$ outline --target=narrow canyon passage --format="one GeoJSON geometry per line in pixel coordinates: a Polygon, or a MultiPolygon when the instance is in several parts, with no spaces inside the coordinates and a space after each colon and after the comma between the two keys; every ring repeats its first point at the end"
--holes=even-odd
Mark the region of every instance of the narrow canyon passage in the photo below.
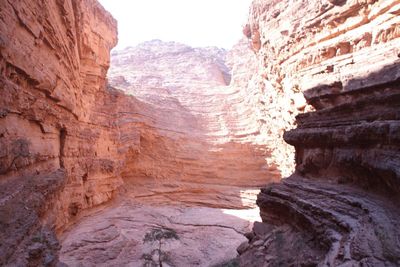
{"type": "MultiPolygon", "coordinates": [[[[246,85],[231,83],[232,67],[235,67],[234,79],[239,79],[250,71],[235,61],[235,55],[218,48],[193,48],[177,43],[154,40],[113,53],[108,77],[110,86],[124,91],[131,98],[124,108],[124,112],[114,119],[124,135],[132,134],[127,129],[141,129],[134,139],[135,151],[128,153],[122,173],[124,186],[116,203],[84,218],[62,236],[61,261],[73,266],[80,264],[87,266],[115,266],[123,264],[138,266],[211,266],[227,262],[237,257],[236,248],[247,239],[243,235],[250,232],[254,221],[259,220],[259,211],[255,207],[255,199],[262,185],[279,179],[281,175],[275,164],[268,165],[267,160],[272,155],[264,144],[268,141],[260,133],[262,123],[257,120],[257,94],[246,85]],[[228,67],[229,59],[232,65],[228,67]]],[[[246,57],[239,59],[248,63],[255,58],[245,40],[240,45],[243,52],[247,50],[246,57]]]]}
{"type": "Polygon", "coordinates": [[[0,266],[7,266],[296,266],[400,266],[400,48],[400,0],[294,0],[288,1],[252,0],[248,19],[242,30],[244,37],[229,51],[213,47],[193,48],[179,43],[154,40],[121,50],[111,51],[118,43],[117,22],[97,0],[67,0],[17,1],[7,0],[0,3],[0,266]]]}

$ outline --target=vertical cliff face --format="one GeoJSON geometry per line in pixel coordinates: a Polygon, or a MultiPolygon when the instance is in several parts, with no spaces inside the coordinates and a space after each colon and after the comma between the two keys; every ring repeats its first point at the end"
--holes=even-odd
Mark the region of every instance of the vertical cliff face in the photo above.
{"type": "Polygon", "coordinates": [[[57,241],[53,235],[54,226],[58,228],[63,226],[80,210],[109,200],[117,187],[122,181],[119,175],[118,153],[113,145],[117,142],[111,113],[114,107],[109,104],[114,98],[105,92],[105,78],[109,63],[109,51],[116,43],[116,21],[95,1],[51,1],[2,1],[0,9],[0,56],[1,83],[0,112],[0,179],[1,186],[0,213],[1,238],[0,253],[0,264],[34,265],[49,264],[56,260],[57,241]]]}
{"type": "Polygon", "coordinates": [[[259,194],[257,203],[260,207],[263,224],[257,224],[253,231],[254,235],[249,243],[240,246],[241,264],[255,266],[268,265],[353,266],[396,266],[400,264],[399,221],[398,197],[399,189],[399,122],[400,66],[399,51],[400,37],[399,18],[400,2],[393,1],[294,1],[290,3],[279,1],[254,1],[248,26],[245,30],[261,60],[265,62],[266,79],[276,81],[276,90],[289,90],[302,92],[315,111],[299,115],[296,120],[297,128],[284,133],[284,140],[296,148],[296,172],[281,183],[268,186],[259,194]]]}
{"type": "Polygon", "coordinates": [[[246,110],[246,115],[240,119],[242,123],[248,127],[254,126],[254,135],[258,142],[267,149],[269,153],[266,159],[268,166],[276,171],[282,177],[288,176],[294,169],[294,149],[282,140],[283,131],[293,128],[293,117],[300,112],[304,111],[306,104],[304,97],[297,92],[288,89],[286,93],[274,89],[271,84],[266,78],[264,67],[265,63],[261,58],[256,55],[252,49],[252,42],[245,38],[236,44],[229,52],[227,59],[228,63],[232,68],[232,80],[230,86],[238,91],[238,98],[242,100],[242,110],[246,110]],[[257,122],[252,124],[245,118],[251,118],[251,120],[257,122]]]}

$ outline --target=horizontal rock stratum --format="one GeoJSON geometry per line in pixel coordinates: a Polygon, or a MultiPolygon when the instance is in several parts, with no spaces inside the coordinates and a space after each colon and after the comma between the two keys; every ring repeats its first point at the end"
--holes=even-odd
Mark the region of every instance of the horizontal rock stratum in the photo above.
{"type": "Polygon", "coordinates": [[[120,174],[123,156],[118,150],[119,139],[113,117],[116,107],[113,103],[118,94],[109,93],[105,90],[106,74],[109,64],[109,51],[117,42],[116,22],[96,0],[80,1],[2,1],[0,5],[1,58],[0,137],[0,172],[1,178],[0,223],[1,227],[0,265],[9,264],[18,266],[33,265],[50,265],[57,261],[58,241],[53,233],[63,227],[81,210],[110,200],[122,182],[120,174]]]}
{"type": "MultiPolygon", "coordinates": [[[[236,60],[236,55],[214,47],[204,48],[195,48],[172,42],[167,43],[155,40],[120,51],[113,52],[111,60],[112,64],[109,74],[110,85],[132,95],[135,102],[129,102],[121,109],[121,116],[118,121],[122,138],[137,134],[138,151],[128,157],[122,175],[126,187],[133,196],[147,199],[156,197],[158,201],[169,202],[180,201],[208,206],[237,208],[250,206],[254,203],[251,199],[252,192],[267,182],[276,181],[281,177],[276,162],[272,162],[267,135],[260,133],[265,124],[257,113],[261,96],[260,88],[248,86],[246,81],[241,85],[233,83],[229,85],[231,78],[229,63],[235,68],[234,79],[246,72],[245,66],[236,60]],[[248,202],[245,197],[250,197],[248,202]]],[[[246,45],[242,44],[241,48],[245,53],[240,60],[249,62],[254,61],[254,55],[246,45]]]]}
{"type": "Polygon", "coordinates": [[[247,69],[255,60],[245,40],[228,56],[226,51],[215,48],[196,49],[173,43],[151,42],[115,53],[113,57],[114,68],[110,71],[110,86],[107,86],[106,75],[110,62],[110,50],[117,42],[116,21],[95,1],[48,1],[38,2],[22,1],[18,2],[4,1],[1,5],[1,74],[0,123],[1,226],[0,264],[35,265],[56,263],[59,246],[55,233],[60,233],[84,210],[107,202],[115,197],[118,190],[125,197],[165,203],[183,202],[187,204],[231,208],[244,208],[254,206],[255,194],[263,184],[279,179],[284,170],[291,167],[281,164],[274,141],[264,134],[268,129],[258,108],[264,101],[256,82],[251,80],[253,69],[247,69]]]}
{"type": "Polygon", "coordinates": [[[241,209],[253,207],[259,188],[264,186],[257,199],[262,221],[254,225],[253,232],[245,235],[250,239],[238,248],[240,265],[246,266],[400,266],[399,154],[400,66],[400,1],[313,0],[301,1],[253,0],[248,23],[242,31],[246,37],[229,51],[213,47],[195,48],[173,42],[151,41],[109,54],[117,42],[117,22],[96,0],[7,1],[0,2],[0,266],[53,266],[59,263],[59,237],[63,237],[62,259],[73,265],[86,257],[89,263],[129,264],[129,249],[144,249],[135,253],[143,262],[161,261],[161,248],[155,255],[146,241],[162,241],[153,236],[162,234],[170,239],[165,252],[181,253],[180,245],[205,240],[210,234],[213,245],[201,250],[203,243],[195,243],[202,253],[192,253],[199,259],[176,258],[167,262],[180,266],[196,264],[206,267],[209,256],[211,262],[229,257],[230,251],[250,224],[235,217],[226,217],[227,208],[241,209]],[[144,225],[148,234],[145,242],[136,235],[126,238],[125,234],[131,234],[131,219],[137,228],[144,225]],[[112,199],[115,205],[97,214],[87,211],[97,206],[101,211],[112,199]],[[208,227],[220,227],[228,235],[218,235],[208,227]],[[61,235],[67,229],[73,229],[70,236],[61,235]],[[165,229],[179,224],[179,231],[165,229]],[[225,253],[212,258],[212,251],[225,253]],[[110,248],[102,254],[102,244],[110,248]],[[74,237],[83,239],[82,243],[76,243],[74,237]],[[135,212],[146,211],[135,218],[135,212]]]}
{"type": "Polygon", "coordinates": [[[399,196],[400,184],[399,132],[400,118],[400,1],[353,1],[291,1],[289,6],[288,1],[253,1],[249,22],[245,29],[248,37],[252,38],[253,48],[258,54],[258,58],[265,63],[265,73],[270,81],[283,91],[296,89],[302,93],[315,110],[296,117],[297,128],[286,132],[283,139],[296,148],[296,169],[293,175],[279,183],[265,187],[258,196],[257,202],[264,223],[254,226],[254,235],[249,244],[243,244],[240,248],[240,263],[244,266],[400,266],[399,196]]]}

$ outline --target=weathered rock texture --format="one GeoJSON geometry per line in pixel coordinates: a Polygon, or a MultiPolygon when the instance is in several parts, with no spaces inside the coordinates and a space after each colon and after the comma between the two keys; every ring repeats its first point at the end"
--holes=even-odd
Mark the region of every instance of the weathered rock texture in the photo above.
{"type": "Polygon", "coordinates": [[[276,181],[281,175],[274,160],[270,160],[271,154],[266,144],[270,141],[260,131],[265,122],[259,120],[260,98],[262,94],[257,85],[251,85],[252,69],[255,57],[244,41],[229,56],[229,66],[233,67],[233,83],[228,85],[231,79],[230,70],[226,64],[226,51],[215,48],[193,48],[172,42],[168,43],[155,40],[121,51],[114,52],[109,77],[111,85],[121,89],[133,97],[127,97],[116,93],[112,104],[118,107],[114,121],[117,126],[120,140],[118,151],[126,156],[121,171],[121,176],[124,182],[122,196],[116,204],[101,211],[92,216],[85,217],[62,236],[61,261],[73,266],[79,264],[87,266],[132,264],[150,266],[168,265],[175,266],[208,266],[228,261],[237,256],[236,248],[244,239],[243,235],[251,225],[249,215],[258,217],[256,210],[231,211],[215,209],[222,207],[243,209],[254,205],[255,197],[259,187],[269,181],[276,181]],[[201,207],[184,207],[180,204],[210,206],[214,209],[201,207]]]}
{"type": "Polygon", "coordinates": [[[400,266],[399,196],[400,174],[399,142],[400,130],[400,61],[399,57],[400,33],[400,1],[291,1],[290,5],[284,1],[254,1],[249,24],[244,30],[252,40],[254,49],[265,63],[266,79],[275,82],[275,90],[299,90],[316,111],[297,116],[297,128],[285,133],[284,140],[296,148],[296,172],[281,183],[268,186],[262,190],[258,197],[257,203],[260,207],[263,224],[256,224],[249,244],[243,244],[240,248],[242,266],[400,266]]]}
{"type": "Polygon", "coordinates": [[[119,154],[117,149],[118,137],[112,114],[116,107],[113,103],[114,95],[105,91],[105,78],[109,63],[109,51],[116,43],[116,21],[95,1],[49,1],[1,1],[0,8],[0,96],[0,181],[1,185],[0,206],[0,265],[10,264],[14,266],[37,265],[50,265],[57,260],[58,243],[53,231],[62,227],[82,209],[108,201],[121,183],[119,154]]]}
{"type": "Polygon", "coordinates": [[[127,201],[90,214],[70,229],[62,240],[62,246],[60,260],[70,266],[186,266],[201,266],[208,267],[228,262],[236,257],[236,247],[245,240],[244,234],[250,231],[253,219],[251,215],[258,217],[258,213],[250,211],[245,213],[241,210],[230,210],[202,207],[184,207],[165,205],[154,205],[133,201],[127,201]]]}
{"type": "Polygon", "coordinates": [[[168,202],[180,201],[210,206],[239,208],[253,205],[255,198],[254,191],[267,182],[279,179],[281,174],[277,168],[277,163],[271,160],[268,135],[262,134],[260,130],[265,124],[258,111],[261,92],[257,86],[248,86],[249,78],[245,67],[254,65],[254,56],[247,46],[240,44],[238,49],[242,54],[237,60],[235,50],[228,57],[230,64],[234,69],[232,86],[228,85],[231,79],[230,70],[225,63],[226,51],[215,48],[194,48],[172,42],[168,43],[155,40],[121,51],[114,52],[112,56],[112,66],[109,73],[110,84],[136,97],[133,109],[127,106],[124,110],[131,112],[123,115],[118,119],[122,135],[132,136],[132,129],[139,129],[138,140],[139,150],[129,156],[122,174],[128,191],[133,197],[168,202]]]}
{"type": "MultiPolygon", "coordinates": [[[[0,265],[29,266],[56,264],[60,246],[55,234],[60,232],[85,209],[107,202],[121,191],[125,198],[151,202],[198,204],[216,207],[242,208],[249,207],[256,188],[290,173],[295,155],[282,138],[284,131],[295,126],[294,117],[300,112],[316,110],[296,117],[298,128],[285,134],[285,140],[296,148],[296,173],[281,183],[264,188],[257,198],[264,224],[256,224],[250,237],[251,243],[240,245],[241,263],[246,266],[287,265],[399,266],[399,210],[397,205],[399,190],[399,69],[400,1],[254,1],[249,22],[243,31],[257,55],[256,59],[243,40],[227,55],[225,51],[213,48],[195,49],[179,44],[154,41],[116,53],[113,58],[114,66],[110,73],[111,84],[132,96],[106,85],[106,73],[110,62],[109,51],[116,43],[116,22],[95,0],[77,1],[68,0],[10,1],[0,2],[0,241],[0,265]]],[[[222,227],[228,231],[243,231],[247,223],[239,220],[231,228],[216,217],[216,209],[190,218],[199,222],[188,222],[185,213],[193,210],[174,207],[161,211],[149,204],[160,215],[148,225],[135,222],[133,211],[144,211],[148,204],[133,204],[110,209],[72,229],[71,236],[64,236],[63,260],[74,265],[80,262],[112,264],[139,262],[123,258],[131,247],[138,248],[140,262],[192,265],[191,258],[182,258],[179,263],[165,256],[164,252],[180,252],[183,245],[187,250],[198,236],[214,235],[211,244],[204,243],[201,253],[191,252],[201,265],[206,265],[204,258],[217,249],[224,253],[209,258],[213,264],[229,258],[227,254],[243,237],[237,235],[229,242],[214,230],[197,233],[192,227],[222,227]],[[128,229],[145,225],[149,234],[136,235],[128,229]],[[89,237],[83,234],[88,224],[93,225],[104,219],[103,225],[94,228],[89,237]],[[110,249],[104,253],[97,253],[102,243],[110,249]],[[213,218],[211,226],[198,221],[213,218]],[[161,240],[168,236],[165,249],[161,240]]],[[[153,216],[143,213],[144,221],[153,216]]]]}
{"type": "Polygon", "coordinates": [[[281,161],[274,158],[278,149],[265,133],[267,124],[259,111],[263,95],[252,76],[254,55],[243,42],[234,49],[227,64],[226,51],[214,48],[195,49],[174,43],[151,42],[116,53],[113,58],[115,65],[110,74],[111,83],[133,95],[129,96],[106,84],[106,75],[110,62],[109,51],[116,43],[116,21],[94,0],[79,1],[46,0],[42,1],[3,1],[0,5],[0,69],[1,73],[0,112],[0,226],[1,231],[0,254],[0,265],[55,265],[59,246],[55,233],[60,233],[84,210],[112,200],[117,191],[126,192],[125,196],[154,202],[196,204],[216,207],[243,208],[253,206],[258,187],[281,178],[281,161]],[[229,72],[232,67],[234,76],[229,72]]]}

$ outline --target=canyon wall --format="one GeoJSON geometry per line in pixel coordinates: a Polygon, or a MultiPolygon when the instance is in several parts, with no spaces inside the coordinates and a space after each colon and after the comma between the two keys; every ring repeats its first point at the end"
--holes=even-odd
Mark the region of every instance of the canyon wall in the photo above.
{"type": "Polygon", "coordinates": [[[191,48],[184,45],[155,41],[114,53],[110,80],[111,85],[107,85],[106,74],[110,64],[110,50],[117,43],[116,21],[95,1],[46,0],[40,2],[18,1],[2,1],[0,12],[0,67],[1,72],[0,125],[0,221],[1,230],[0,264],[33,265],[50,265],[56,263],[59,246],[56,234],[60,233],[86,209],[108,202],[118,194],[129,198],[160,203],[178,203],[230,208],[246,208],[254,206],[255,197],[262,185],[280,179],[284,163],[273,156],[277,151],[276,141],[264,134],[268,129],[259,108],[265,101],[252,72],[256,63],[254,54],[248,47],[248,42],[244,39],[228,56],[225,50],[214,48],[191,48]]]}
{"type": "MultiPolygon", "coordinates": [[[[268,146],[269,136],[261,133],[261,129],[265,123],[259,113],[260,100],[262,93],[257,86],[249,86],[253,69],[245,69],[255,65],[255,56],[248,46],[247,41],[243,40],[236,49],[228,53],[224,50],[213,47],[203,48],[192,48],[182,44],[155,40],[112,53],[112,63],[109,73],[110,84],[135,97],[135,110],[118,120],[120,127],[139,129],[139,151],[135,154],[130,154],[122,174],[125,183],[124,187],[132,197],[169,203],[178,201],[209,206],[239,208],[254,206],[256,193],[259,187],[271,181],[277,181],[281,176],[275,161],[271,160],[271,151],[268,146]],[[230,67],[234,69],[232,77],[230,67]]],[[[121,134],[131,133],[121,129],[121,134]]]]}
{"type": "Polygon", "coordinates": [[[142,201],[233,208],[251,207],[258,188],[290,174],[296,161],[295,173],[285,180],[262,189],[257,201],[263,222],[255,225],[250,241],[239,248],[241,263],[246,266],[281,265],[399,266],[400,247],[398,198],[399,190],[399,167],[400,1],[316,1],[253,1],[248,25],[242,30],[249,40],[243,40],[229,52],[215,48],[192,48],[180,44],[155,41],[114,53],[109,86],[105,78],[110,62],[110,51],[117,41],[116,22],[95,0],[77,1],[68,0],[10,1],[0,3],[0,230],[0,265],[51,265],[56,263],[59,246],[56,234],[60,232],[84,210],[109,201],[118,195],[142,201]]]}
{"type": "Polygon", "coordinates": [[[116,21],[95,0],[79,1],[49,1],[2,1],[0,5],[0,68],[1,72],[0,85],[0,214],[1,243],[0,248],[0,265],[15,264],[20,266],[33,265],[49,265],[57,260],[58,243],[53,233],[62,227],[81,210],[110,200],[118,186],[122,184],[120,174],[122,158],[116,147],[119,138],[112,115],[116,107],[113,103],[115,96],[105,91],[106,74],[109,64],[109,51],[117,43],[116,21]]]}
{"type": "Polygon", "coordinates": [[[295,147],[296,170],[293,175],[279,183],[267,186],[260,193],[257,200],[263,222],[255,225],[249,242],[239,246],[241,265],[250,266],[398,266],[400,262],[400,244],[398,196],[400,187],[399,129],[400,109],[400,1],[344,1],[289,1],[258,1],[254,1],[251,9],[249,23],[244,29],[264,66],[266,83],[272,82],[278,92],[289,90],[301,92],[316,111],[298,115],[296,119],[297,128],[286,132],[284,136],[285,141],[295,147]]]}

